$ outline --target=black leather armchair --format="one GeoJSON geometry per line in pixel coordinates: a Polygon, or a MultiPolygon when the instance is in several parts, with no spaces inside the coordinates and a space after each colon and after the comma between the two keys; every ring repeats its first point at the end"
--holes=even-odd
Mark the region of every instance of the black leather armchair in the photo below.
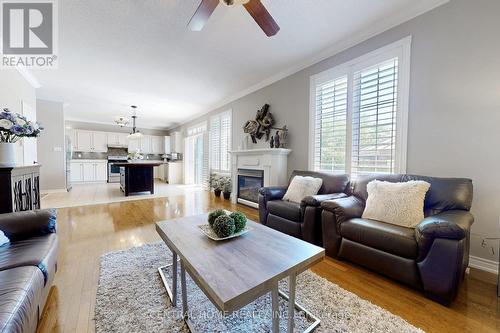
{"type": "Polygon", "coordinates": [[[293,236],[318,245],[322,245],[321,218],[321,203],[326,200],[331,200],[336,198],[345,197],[349,190],[349,179],[347,175],[338,175],[306,171],[294,171],[290,178],[290,182],[296,175],[303,176],[309,176],[323,179],[323,183],[317,195],[304,198],[301,203],[290,202],[282,200],[288,186],[280,187],[264,187],[259,190],[259,217],[261,223],[272,228],[293,236]]]}
{"type": "Polygon", "coordinates": [[[4,232],[11,242],[0,247],[0,332],[35,332],[50,290],[57,268],[58,242],[56,231],[56,210],[37,210],[4,214],[0,214],[0,229],[4,232]]]}
{"type": "Polygon", "coordinates": [[[428,177],[409,175],[376,175],[359,178],[354,184],[352,196],[323,202],[322,223],[324,245],[327,255],[336,258],[345,258],[424,291],[427,297],[444,304],[448,304],[454,299],[460,282],[468,265],[470,237],[470,227],[475,219],[469,211],[472,203],[473,187],[470,179],[428,177]],[[367,184],[374,179],[392,182],[403,182],[411,180],[422,180],[431,184],[424,203],[425,219],[414,229],[362,218],[366,200],[368,195],[366,189],[367,184]]]}

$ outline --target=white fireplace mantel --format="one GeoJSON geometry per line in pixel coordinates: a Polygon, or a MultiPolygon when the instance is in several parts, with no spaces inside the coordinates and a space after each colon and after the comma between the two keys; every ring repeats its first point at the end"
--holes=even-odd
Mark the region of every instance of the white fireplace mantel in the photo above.
{"type": "Polygon", "coordinates": [[[288,156],[293,150],[282,148],[265,148],[263,149],[240,150],[230,151],[232,158],[232,166],[231,170],[233,189],[232,201],[235,203],[240,202],[257,208],[259,204],[243,200],[238,198],[238,169],[260,170],[264,171],[263,184],[265,187],[270,186],[282,186],[286,185],[288,181],[287,170],[287,164],[288,156]]]}

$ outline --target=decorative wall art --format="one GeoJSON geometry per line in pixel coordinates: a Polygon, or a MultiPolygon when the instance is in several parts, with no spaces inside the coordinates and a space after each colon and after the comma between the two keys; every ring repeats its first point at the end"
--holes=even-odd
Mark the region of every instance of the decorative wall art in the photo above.
{"type": "Polygon", "coordinates": [[[257,111],[255,120],[249,120],[244,124],[243,128],[244,132],[250,136],[254,144],[255,144],[264,137],[266,142],[269,142],[271,148],[285,148],[286,144],[286,139],[288,135],[288,130],[285,124],[282,128],[272,127],[275,123],[274,118],[272,114],[269,110],[270,107],[269,104],[265,104],[261,109],[257,111]],[[272,130],[276,130],[276,134],[273,136],[271,132],[272,130]]]}

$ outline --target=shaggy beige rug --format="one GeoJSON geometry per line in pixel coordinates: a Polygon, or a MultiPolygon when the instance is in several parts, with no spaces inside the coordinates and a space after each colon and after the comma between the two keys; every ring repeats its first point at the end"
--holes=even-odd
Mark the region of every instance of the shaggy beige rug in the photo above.
{"type": "MultiPolygon", "coordinates": [[[[189,332],[180,314],[182,305],[179,294],[178,308],[172,307],[158,273],[157,268],[171,262],[171,253],[163,243],[155,243],[123,251],[104,254],[101,259],[101,269],[96,301],[95,318],[97,332],[189,332]]],[[[321,323],[315,332],[408,332],[422,333],[423,331],[413,326],[397,316],[345,290],[310,271],[306,271],[297,277],[297,302],[321,319],[321,323]]],[[[269,294],[264,296],[232,315],[221,317],[212,304],[188,276],[187,281],[190,316],[198,332],[270,332],[271,316],[271,302],[269,294]]],[[[300,313],[296,313],[296,331],[299,332],[312,323],[300,313]]],[[[280,322],[282,332],[286,332],[286,303],[283,298],[280,302],[280,312],[284,315],[280,322]]],[[[287,280],[280,281],[280,290],[288,291],[287,280]]]]}

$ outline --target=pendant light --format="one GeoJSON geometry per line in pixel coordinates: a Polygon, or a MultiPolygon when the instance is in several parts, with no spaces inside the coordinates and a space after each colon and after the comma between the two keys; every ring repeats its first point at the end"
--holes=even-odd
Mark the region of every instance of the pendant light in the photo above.
{"type": "Polygon", "coordinates": [[[140,139],[143,137],[143,134],[139,132],[136,128],[136,121],[137,117],[136,112],[137,106],[133,105],[130,107],[133,109],[133,113],[132,117],[133,123],[132,133],[127,137],[129,140],[133,140],[140,139]]]}

